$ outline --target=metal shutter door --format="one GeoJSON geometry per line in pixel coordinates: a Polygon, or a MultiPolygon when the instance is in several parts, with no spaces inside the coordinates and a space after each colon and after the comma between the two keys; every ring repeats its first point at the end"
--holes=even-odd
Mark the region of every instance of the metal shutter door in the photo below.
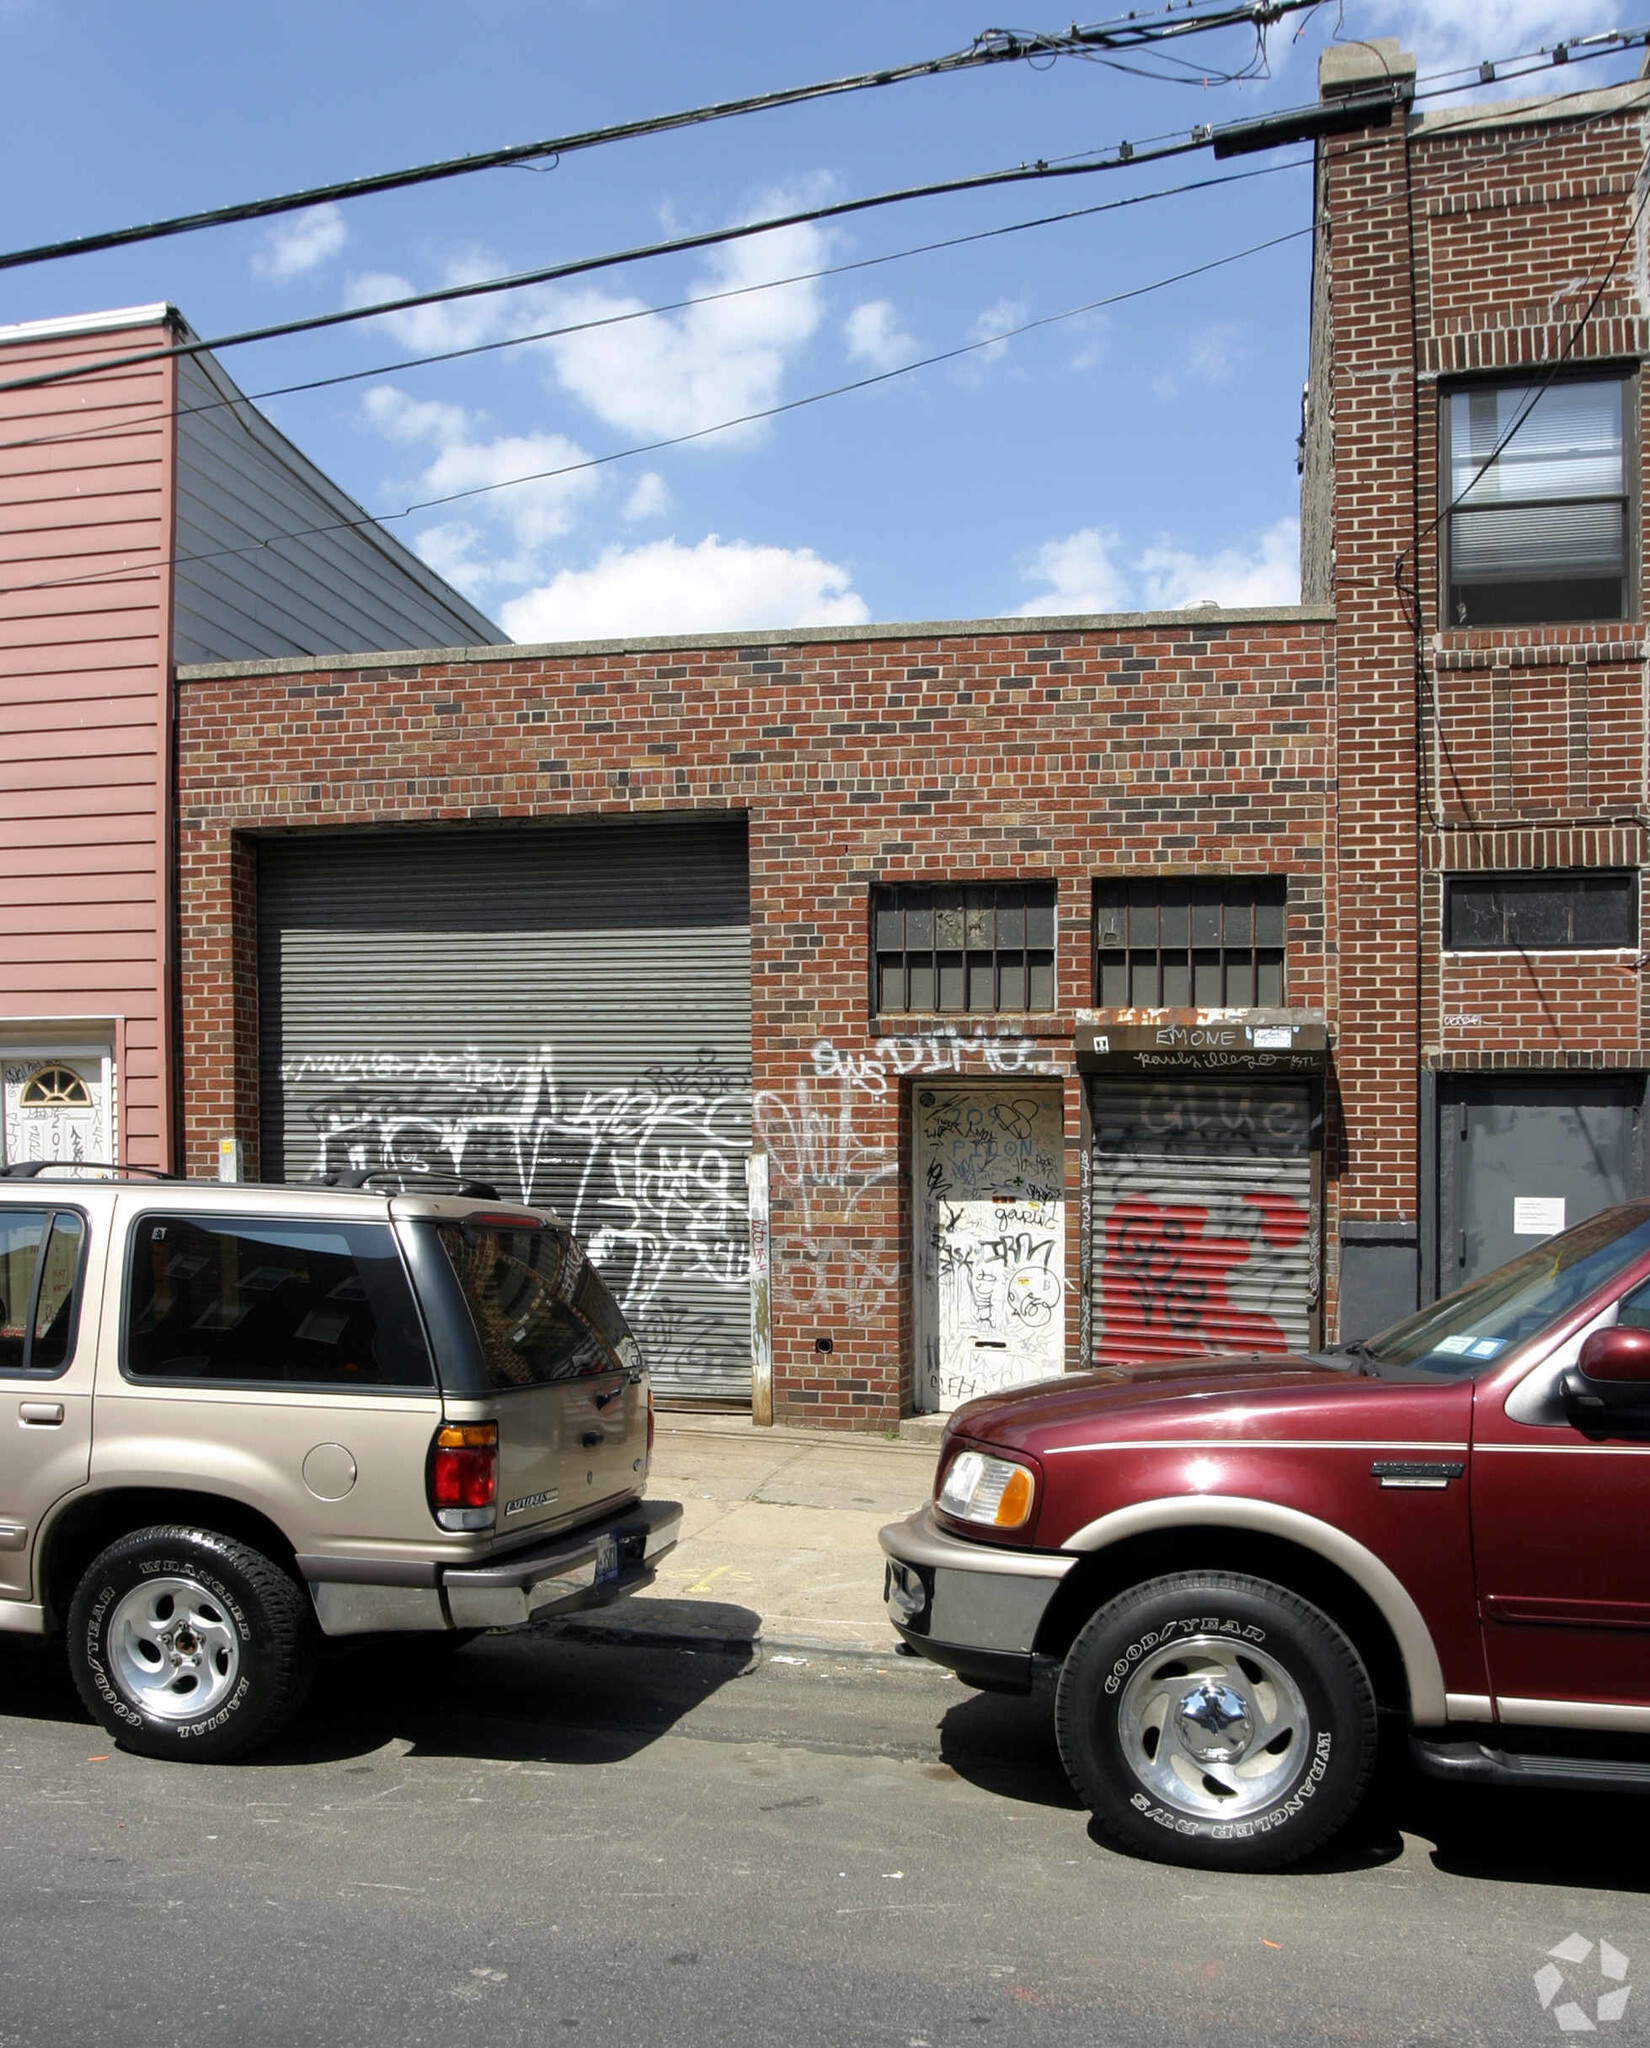
{"type": "Polygon", "coordinates": [[[1091,1084],[1094,1155],[1092,1273],[1095,1364],[1119,1364],[1209,1352],[1278,1352],[1309,1347],[1319,1233],[1313,1217],[1309,1093],[1305,1087],[1246,1081],[1147,1083],[1108,1080],[1091,1084]]]}
{"type": "Polygon", "coordinates": [[[746,1402],[750,1399],[749,1241],[745,1162],[751,1143],[749,868],[743,821],[621,818],[493,830],[446,828],[262,841],[259,848],[260,1016],[264,1177],[304,1180],[335,1166],[433,1167],[480,1176],[511,1197],[552,1204],[581,1237],[639,1332],[661,1395],[746,1402]]]}

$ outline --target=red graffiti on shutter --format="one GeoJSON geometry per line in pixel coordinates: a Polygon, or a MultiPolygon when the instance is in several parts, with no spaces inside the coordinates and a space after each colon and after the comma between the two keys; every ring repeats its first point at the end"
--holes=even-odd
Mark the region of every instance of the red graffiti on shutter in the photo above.
{"type": "Polygon", "coordinates": [[[1126,1364],[1200,1353],[1281,1353],[1290,1347],[1273,1317],[1238,1307],[1229,1296],[1229,1276],[1264,1248],[1286,1248],[1304,1236],[1308,1219],[1300,1204],[1270,1194],[1245,1196],[1257,1208],[1255,1235],[1208,1236],[1209,1211],[1197,1205],[1164,1205],[1139,1196],[1120,1201],[1106,1218],[1099,1281],[1101,1324],[1096,1343],[1096,1362],[1126,1364]]]}

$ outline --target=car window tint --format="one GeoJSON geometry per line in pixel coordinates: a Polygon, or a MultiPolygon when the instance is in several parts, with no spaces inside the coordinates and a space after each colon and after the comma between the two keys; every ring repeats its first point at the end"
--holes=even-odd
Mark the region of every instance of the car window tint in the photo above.
{"type": "Polygon", "coordinates": [[[56,1372],[66,1363],[72,1345],[77,1297],[77,1279],[85,1229],[79,1216],[60,1212],[53,1218],[41,1267],[29,1363],[34,1370],[56,1372]]]}
{"type": "Polygon", "coordinates": [[[443,1224],[439,1233],[463,1290],[477,1332],[488,1384],[499,1389],[543,1384],[628,1368],[641,1357],[623,1316],[608,1289],[570,1234],[559,1229],[507,1230],[443,1224]]]}
{"type": "Polygon", "coordinates": [[[14,1372],[24,1370],[36,1263],[49,1219],[48,1210],[9,1210],[0,1213],[0,1371],[14,1372]]]}
{"type": "Polygon", "coordinates": [[[1622,1298],[1618,1308],[1617,1323],[1619,1327],[1650,1329],[1650,1281],[1638,1287],[1622,1298]]]}
{"type": "Polygon", "coordinates": [[[387,1225],[151,1215],[134,1228],[128,1290],[127,1369],[134,1378],[293,1384],[342,1388],[433,1386],[432,1364],[393,1234],[387,1225]]]}

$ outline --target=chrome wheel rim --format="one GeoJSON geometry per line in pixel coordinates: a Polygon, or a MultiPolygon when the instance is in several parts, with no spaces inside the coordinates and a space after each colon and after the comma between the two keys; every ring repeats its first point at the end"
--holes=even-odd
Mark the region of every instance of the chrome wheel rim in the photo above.
{"type": "Polygon", "coordinates": [[[236,1686],[240,1664],[240,1638],[221,1600],[198,1582],[181,1575],[149,1578],[126,1594],[115,1608],[107,1631],[107,1651],[115,1676],[129,1698],[151,1716],[166,1720],[194,1719],[213,1711],[236,1686]]]}
{"type": "Polygon", "coordinates": [[[1137,1780],[1166,1805],[1196,1819],[1222,1821],[1247,1818],[1273,1804],[1305,1770],[1312,1752],[1312,1730],[1303,1697],[1291,1674],[1278,1660],[1257,1647],[1199,1634],[1164,1645],[1143,1659],[1123,1689],[1117,1712],[1122,1751],[1137,1780]]]}

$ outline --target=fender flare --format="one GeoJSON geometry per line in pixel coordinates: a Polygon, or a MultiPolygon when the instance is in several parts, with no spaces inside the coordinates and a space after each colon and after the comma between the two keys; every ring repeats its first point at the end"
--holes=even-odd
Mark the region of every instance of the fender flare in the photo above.
{"type": "Polygon", "coordinates": [[[1197,1527],[1237,1529],[1281,1538],[1318,1556],[1344,1573],[1373,1602],[1393,1634],[1405,1672],[1413,1725],[1440,1726],[1449,1718],[1442,1667],[1427,1623],[1405,1585],[1378,1556],[1332,1524],[1281,1504],[1234,1496],[1200,1495],[1152,1500],[1117,1509],[1077,1529],[1060,1548],[1084,1554],[1101,1551],[1135,1536],[1197,1527]]]}

